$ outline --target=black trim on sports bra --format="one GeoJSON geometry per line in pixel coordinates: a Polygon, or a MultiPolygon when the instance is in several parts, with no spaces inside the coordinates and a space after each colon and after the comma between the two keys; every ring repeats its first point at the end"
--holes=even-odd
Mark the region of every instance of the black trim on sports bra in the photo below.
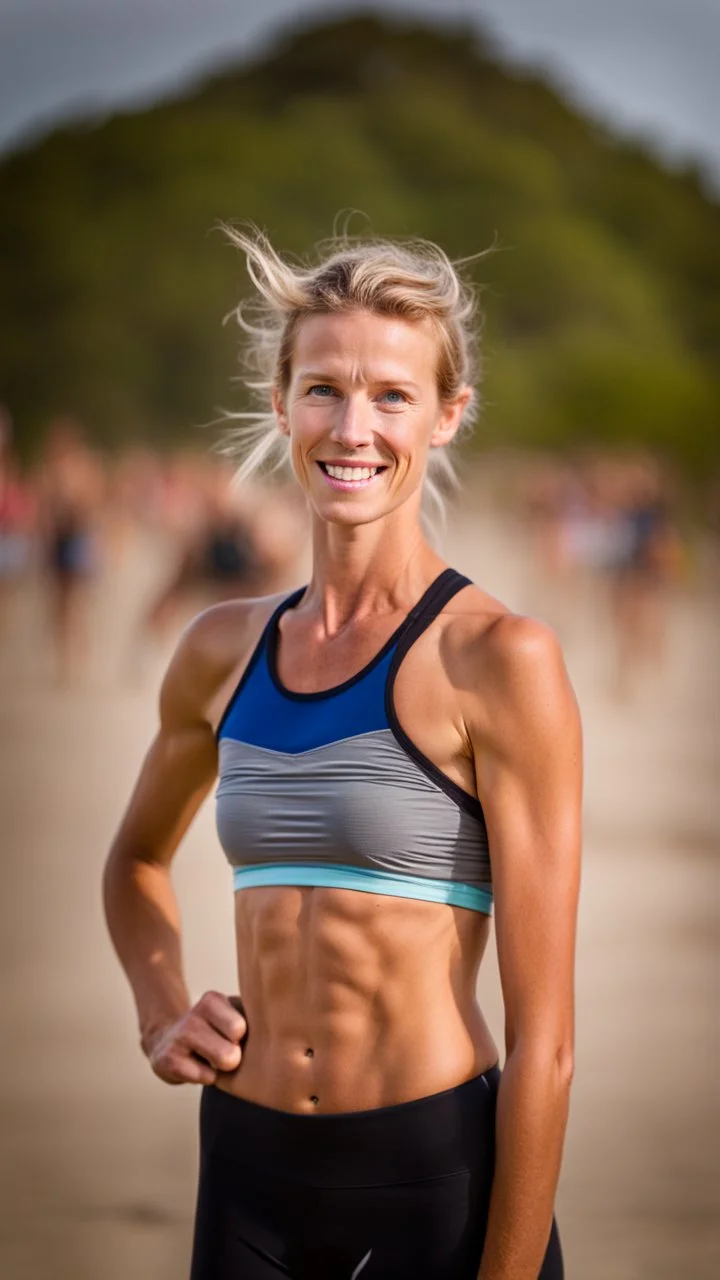
{"type": "Polygon", "coordinates": [[[272,682],[283,696],[294,701],[308,702],[326,699],[342,693],[360,681],[381,662],[394,645],[398,644],[411,626],[433,606],[436,595],[441,594],[446,582],[458,576],[453,569],[445,569],[433,580],[420,598],[377,653],[369,660],[361,670],[341,683],[327,689],[311,692],[290,691],[280,678],[277,662],[279,634],[279,619],[284,612],[298,603],[307,588],[294,593],[275,611],[267,626],[267,665],[272,682]]]}
{"type": "Polygon", "coordinates": [[[438,590],[434,592],[431,599],[426,599],[422,610],[415,611],[415,615],[399,642],[391,663],[386,685],[385,704],[388,722],[395,738],[403,749],[430,779],[438,785],[457,805],[476,819],[484,822],[483,808],[480,801],[451,779],[419,749],[406,733],[399,721],[394,704],[394,684],[402,661],[414,643],[437,616],[450,599],[466,586],[471,584],[471,580],[454,570],[447,570],[437,581],[438,590]]]}

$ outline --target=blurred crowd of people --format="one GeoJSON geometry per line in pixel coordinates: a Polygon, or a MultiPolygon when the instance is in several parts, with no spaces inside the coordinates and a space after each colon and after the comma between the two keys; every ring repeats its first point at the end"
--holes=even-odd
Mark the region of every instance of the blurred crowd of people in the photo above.
{"type": "Polygon", "coordinates": [[[139,611],[127,654],[127,672],[138,674],[148,650],[167,639],[199,608],[233,597],[271,592],[293,582],[304,540],[305,513],[295,486],[233,487],[233,463],[207,451],[162,453],[139,447],[109,459],[90,446],[77,422],[63,417],[50,425],[37,463],[26,471],[20,468],[13,448],[12,425],[8,413],[0,408],[0,636],[15,594],[28,580],[43,586],[45,617],[53,653],[54,674],[59,684],[71,682],[83,666],[88,644],[88,615],[96,582],[118,571],[127,555],[143,536],[167,570],[164,579],[139,611]]]}
{"type": "MultiPolygon", "coordinates": [[[[22,471],[15,457],[10,416],[0,408],[0,657],[3,627],[19,587],[30,580],[42,590],[45,627],[57,683],[70,683],[86,663],[89,641],[88,620],[98,582],[110,580],[140,543],[161,567],[148,594],[139,603],[127,639],[125,671],[130,678],[141,675],[151,655],[170,643],[187,619],[203,606],[235,596],[267,593],[296,584],[302,571],[300,560],[306,545],[306,511],[296,485],[233,486],[234,463],[208,451],[162,453],[137,447],[111,458],[91,448],[77,422],[64,418],[51,423],[35,465],[22,471]]],[[[661,668],[666,638],[668,606],[673,588],[687,574],[688,556],[674,516],[675,499],[666,472],[654,458],[603,457],[522,461],[520,486],[514,490],[510,502],[524,519],[536,590],[527,606],[557,627],[563,639],[568,639],[574,610],[586,615],[599,601],[612,635],[613,693],[626,694],[641,673],[661,668]]]]}

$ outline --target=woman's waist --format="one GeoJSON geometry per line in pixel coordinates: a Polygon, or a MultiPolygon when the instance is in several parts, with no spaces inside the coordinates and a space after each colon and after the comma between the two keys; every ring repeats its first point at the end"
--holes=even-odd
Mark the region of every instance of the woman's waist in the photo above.
{"type": "Polygon", "coordinates": [[[371,1000],[349,1002],[345,1008],[319,1011],[315,1002],[271,1010],[255,1017],[253,1000],[243,997],[248,1028],[239,1070],[219,1080],[220,1089],[267,1106],[299,1114],[354,1111],[395,1105],[451,1088],[479,1074],[497,1061],[497,1050],[475,998],[460,1002],[450,993],[442,1000],[409,990],[404,993],[404,1008],[390,1016],[371,1000]]]}
{"type": "Polygon", "coordinates": [[[202,1105],[202,1159],[215,1157],[252,1168],[254,1173],[312,1186],[362,1186],[416,1181],[461,1174],[474,1169],[492,1170],[495,1101],[501,1072],[495,1063],[455,1085],[394,1104],[320,1114],[295,1113],[213,1087],[204,1089],[202,1105]]]}

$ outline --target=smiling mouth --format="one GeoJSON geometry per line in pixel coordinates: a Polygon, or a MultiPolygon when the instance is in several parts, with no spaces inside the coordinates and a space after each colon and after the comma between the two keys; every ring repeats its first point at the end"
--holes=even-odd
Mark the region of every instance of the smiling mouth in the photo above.
{"type": "Polygon", "coordinates": [[[360,487],[369,483],[387,469],[386,465],[380,464],[367,465],[363,464],[345,464],[325,462],[320,461],[318,464],[324,475],[332,482],[343,487],[360,487]]]}

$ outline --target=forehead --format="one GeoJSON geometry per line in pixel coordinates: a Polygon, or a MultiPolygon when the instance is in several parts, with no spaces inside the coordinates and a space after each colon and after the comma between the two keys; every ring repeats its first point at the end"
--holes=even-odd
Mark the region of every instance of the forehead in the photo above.
{"type": "Polygon", "coordinates": [[[409,377],[418,382],[422,378],[434,378],[437,359],[437,338],[430,320],[412,321],[362,310],[356,310],[345,313],[312,315],[300,320],[295,334],[293,348],[293,372],[301,375],[303,369],[349,371],[357,370],[380,380],[409,377]]]}

